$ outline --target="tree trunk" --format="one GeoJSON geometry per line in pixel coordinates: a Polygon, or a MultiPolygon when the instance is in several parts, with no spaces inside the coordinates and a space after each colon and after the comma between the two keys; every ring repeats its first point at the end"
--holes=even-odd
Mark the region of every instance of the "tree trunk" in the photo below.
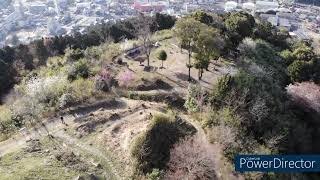
{"type": "Polygon", "coordinates": [[[188,81],[191,81],[191,45],[189,42],[188,53],[189,62],[188,67],[188,81]]]}
{"type": "Polygon", "coordinates": [[[201,80],[201,69],[198,69],[198,79],[201,80]]]}
{"type": "Polygon", "coordinates": [[[163,61],[162,59],[162,64],[161,68],[163,68],[163,61]]]}

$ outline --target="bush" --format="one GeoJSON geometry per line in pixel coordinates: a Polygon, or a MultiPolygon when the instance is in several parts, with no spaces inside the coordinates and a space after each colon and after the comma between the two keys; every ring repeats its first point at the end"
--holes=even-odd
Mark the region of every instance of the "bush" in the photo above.
{"type": "Polygon", "coordinates": [[[290,85],[286,87],[288,93],[294,102],[304,108],[310,108],[314,110],[319,113],[320,113],[320,86],[315,84],[316,83],[308,82],[304,82],[300,83],[290,84],[290,85]]]}
{"type": "Polygon", "coordinates": [[[304,61],[294,61],[293,63],[288,66],[288,74],[291,80],[291,81],[295,82],[299,82],[309,80],[310,76],[312,71],[309,63],[304,61]]]}
{"type": "Polygon", "coordinates": [[[71,95],[71,96],[75,102],[82,102],[88,99],[93,96],[94,92],[95,86],[93,81],[88,79],[84,79],[80,78],[72,82],[68,90],[68,91],[71,95]]]}
{"type": "Polygon", "coordinates": [[[147,174],[147,179],[150,180],[160,180],[162,178],[162,174],[163,172],[158,169],[153,169],[152,172],[147,174]]]}
{"type": "Polygon", "coordinates": [[[105,92],[109,91],[111,87],[114,80],[111,74],[108,70],[104,69],[96,76],[95,81],[95,86],[96,90],[101,91],[105,91],[105,92]]]}
{"type": "Polygon", "coordinates": [[[78,49],[66,49],[65,56],[66,61],[68,62],[72,62],[72,63],[84,57],[84,54],[82,50],[78,49]]]}
{"type": "Polygon", "coordinates": [[[132,71],[128,70],[127,70],[123,72],[121,72],[118,76],[118,80],[119,86],[123,87],[128,88],[134,79],[134,73],[132,71]]]}
{"type": "Polygon", "coordinates": [[[315,56],[314,51],[313,53],[313,48],[310,46],[304,43],[298,42],[300,43],[295,44],[295,46],[293,52],[293,56],[296,60],[305,61],[311,61],[315,56]]]}
{"type": "Polygon", "coordinates": [[[188,92],[184,106],[189,112],[196,112],[200,111],[205,102],[206,97],[205,94],[199,85],[196,85],[190,84],[188,88],[188,92]]]}
{"type": "Polygon", "coordinates": [[[150,173],[154,169],[163,169],[166,165],[169,160],[170,154],[170,148],[181,138],[194,133],[196,128],[186,123],[180,119],[175,119],[172,117],[162,114],[158,114],[153,117],[152,122],[148,128],[147,131],[138,136],[134,141],[131,148],[131,154],[136,162],[136,168],[138,172],[142,172],[144,174],[150,173]]]}
{"type": "Polygon", "coordinates": [[[65,64],[66,62],[64,61],[66,60],[61,57],[57,56],[53,57],[49,57],[47,61],[47,67],[52,68],[52,69],[57,68],[65,64]]]}
{"type": "Polygon", "coordinates": [[[205,119],[207,120],[203,122],[203,127],[211,127],[219,125],[226,125],[233,128],[240,128],[241,120],[241,118],[232,112],[231,108],[225,107],[217,111],[211,111],[210,115],[205,119]]]}
{"type": "Polygon", "coordinates": [[[25,87],[21,87],[24,89],[23,92],[27,97],[38,103],[42,103],[46,104],[55,105],[55,104],[63,93],[64,93],[67,87],[68,83],[66,78],[62,76],[53,76],[51,77],[38,77],[32,78],[28,81],[26,83],[25,87]]]}
{"type": "Polygon", "coordinates": [[[287,49],[280,52],[280,57],[284,60],[286,65],[290,65],[294,60],[294,56],[290,50],[287,49]]]}
{"type": "Polygon", "coordinates": [[[12,113],[10,109],[8,107],[4,106],[0,106],[0,141],[1,141],[7,138],[8,134],[12,132],[15,126],[15,124],[13,120],[12,119],[12,113]]]}
{"type": "Polygon", "coordinates": [[[206,148],[206,143],[199,137],[191,137],[193,138],[188,138],[174,145],[175,146],[171,149],[170,156],[170,160],[168,163],[168,169],[165,175],[165,179],[170,179],[174,180],[179,179],[201,179],[205,180],[216,179],[215,168],[215,164],[213,158],[214,155],[210,153],[210,149],[209,151],[207,146],[206,148]]]}
{"type": "Polygon", "coordinates": [[[87,62],[85,62],[87,61],[83,59],[81,60],[80,60],[72,65],[71,66],[69,69],[68,74],[68,80],[72,81],[78,78],[88,78],[90,73],[89,67],[87,62]]]}
{"type": "Polygon", "coordinates": [[[58,103],[59,107],[60,108],[64,108],[72,105],[77,102],[76,101],[76,100],[71,93],[64,93],[59,99],[58,103]]]}
{"type": "Polygon", "coordinates": [[[232,77],[228,75],[226,75],[218,79],[218,83],[217,84],[214,88],[212,96],[212,98],[211,102],[212,102],[217,105],[218,104],[220,104],[222,100],[228,93],[231,87],[231,83],[232,77]]]}
{"type": "Polygon", "coordinates": [[[39,101],[37,99],[28,97],[29,96],[24,96],[16,100],[11,106],[10,104],[10,108],[12,112],[12,118],[15,123],[19,125],[17,126],[20,127],[25,124],[31,124],[31,125],[37,122],[45,111],[47,104],[43,103],[39,103],[39,101]]]}

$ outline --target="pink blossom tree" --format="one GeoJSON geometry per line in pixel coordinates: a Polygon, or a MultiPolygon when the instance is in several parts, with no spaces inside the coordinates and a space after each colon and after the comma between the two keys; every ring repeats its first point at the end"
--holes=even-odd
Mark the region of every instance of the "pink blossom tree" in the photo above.
{"type": "Polygon", "coordinates": [[[134,79],[134,73],[132,71],[128,70],[127,70],[123,72],[118,75],[118,78],[119,86],[123,87],[128,88],[130,84],[134,79]]]}

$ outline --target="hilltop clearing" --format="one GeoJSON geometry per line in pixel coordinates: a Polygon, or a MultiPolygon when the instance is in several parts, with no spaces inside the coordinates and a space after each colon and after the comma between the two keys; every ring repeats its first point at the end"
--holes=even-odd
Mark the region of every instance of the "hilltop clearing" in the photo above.
{"type": "MultiPolygon", "coordinates": [[[[3,178],[8,179],[14,176],[22,178],[36,178],[55,171],[50,177],[54,179],[62,178],[71,179],[77,176],[93,176],[116,179],[126,179],[134,173],[132,157],[130,155],[130,148],[133,140],[147,129],[151,122],[153,116],[159,113],[166,113],[171,112],[167,104],[171,104],[170,108],[183,108],[184,101],[182,97],[186,96],[188,84],[185,59],[187,55],[185,51],[181,53],[174,38],[160,41],[160,46],[151,54],[151,70],[147,72],[137,59],[126,56],[126,52],[116,57],[113,61],[103,62],[103,66],[112,68],[112,72],[120,72],[131,71],[134,77],[133,82],[129,82],[128,88],[132,89],[127,93],[122,89],[113,89],[108,96],[98,97],[90,102],[79,105],[71,106],[60,113],[67,125],[62,124],[59,116],[51,117],[34,127],[24,129],[7,140],[0,143],[1,162],[4,167],[11,169],[10,171],[0,171],[3,178]],[[55,156],[62,153],[73,159],[78,159],[76,164],[84,165],[83,169],[77,169],[74,165],[70,166],[67,162],[62,162],[55,156]],[[158,48],[167,51],[169,55],[163,69],[159,69],[160,63],[156,58],[156,54],[158,48]],[[24,151],[30,147],[33,140],[40,140],[40,145],[35,152],[24,151]],[[39,158],[29,162],[30,155],[39,158]],[[10,158],[17,156],[21,157],[15,161],[10,158]],[[44,164],[37,161],[41,160],[47,162],[44,164]],[[120,58],[122,63],[116,64],[120,58]],[[64,170],[69,172],[63,175],[64,170]],[[17,167],[18,162],[23,163],[17,167]],[[128,98],[120,98],[124,95],[128,98]],[[11,161],[8,165],[4,163],[11,161]],[[25,166],[29,168],[19,168],[25,166]],[[45,156],[49,157],[46,161],[45,156]],[[138,100],[127,99],[133,98],[138,100]]],[[[223,61],[211,64],[200,83],[209,90],[218,77],[228,73],[236,72],[234,66],[223,61]]],[[[226,168],[221,165],[222,156],[218,146],[211,146],[208,156],[218,166],[210,168],[218,178],[227,172],[232,176],[231,169],[226,168]]],[[[207,141],[202,129],[197,127],[197,133],[191,137],[200,138],[203,143],[207,141]]],[[[183,120],[189,122],[192,118],[184,113],[183,120]]],[[[192,69],[191,73],[195,78],[196,82],[197,71],[192,69]]]]}

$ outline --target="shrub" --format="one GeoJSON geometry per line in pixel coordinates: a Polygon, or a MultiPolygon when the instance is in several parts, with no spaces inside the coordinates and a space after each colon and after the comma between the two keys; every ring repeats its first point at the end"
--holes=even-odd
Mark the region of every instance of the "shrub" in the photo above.
{"type": "Polygon", "coordinates": [[[74,104],[76,101],[75,97],[70,93],[64,93],[59,99],[58,104],[59,108],[64,108],[74,104]]]}
{"type": "Polygon", "coordinates": [[[221,78],[218,79],[218,83],[217,84],[214,88],[212,96],[212,100],[211,101],[215,104],[220,104],[222,100],[228,93],[231,87],[231,83],[232,77],[228,75],[226,75],[221,78]]]}
{"type": "Polygon", "coordinates": [[[49,57],[47,61],[47,67],[53,68],[57,68],[65,64],[66,62],[64,61],[66,60],[61,57],[57,56],[54,57],[49,57]]]}
{"type": "Polygon", "coordinates": [[[42,103],[39,103],[39,101],[37,99],[28,97],[29,96],[24,96],[15,101],[10,107],[10,108],[12,112],[12,118],[15,123],[18,124],[18,127],[23,125],[24,124],[33,124],[40,120],[41,115],[45,112],[46,104],[42,103]]]}
{"type": "Polygon", "coordinates": [[[71,66],[69,69],[68,74],[68,80],[70,80],[72,81],[78,78],[88,78],[90,73],[89,67],[87,62],[85,62],[87,61],[83,59],[81,60],[80,60],[72,65],[71,66]]]}
{"type": "Polygon", "coordinates": [[[104,69],[96,76],[95,81],[95,86],[96,90],[108,92],[106,91],[109,91],[112,85],[113,80],[114,81],[112,76],[110,72],[108,70],[104,69]]]}
{"type": "Polygon", "coordinates": [[[295,59],[302,61],[311,61],[315,56],[314,51],[313,53],[313,48],[304,43],[298,43],[295,45],[295,49],[293,51],[293,57],[295,57],[295,59]]]}
{"type": "Polygon", "coordinates": [[[130,84],[131,84],[134,79],[134,73],[129,70],[125,70],[127,71],[121,72],[118,76],[118,80],[119,86],[128,88],[130,84]]]}
{"type": "Polygon", "coordinates": [[[214,170],[215,164],[213,158],[213,154],[209,152],[209,147],[206,147],[206,143],[199,137],[191,137],[193,138],[188,138],[174,145],[175,146],[171,149],[170,156],[170,160],[168,163],[168,169],[165,175],[165,179],[173,179],[171,180],[180,179],[201,179],[208,180],[217,178],[214,170]]]}
{"type": "Polygon", "coordinates": [[[311,82],[303,82],[301,83],[291,84],[286,88],[288,93],[291,97],[295,103],[296,103],[304,108],[310,108],[320,113],[320,86],[315,84],[311,82]]]}
{"type": "Polygon", "coordinates": [[[287,49],[280,52],[280,57],[284,60],[287,65],[291,64],[294,60],[294,56],[290,50],[287,49]]]}
{"type": "Polygon", "coordinates": [[[50,77],[38,77],[32,78],[28,81],[27,81],[25,86],[24,89],[24,94],[28,97],[32,99],[36,102],[41,103],[50,104],[54,105],[60,97],[65,91],[67,87],[68,83],[66,78],[62,76],[54,76],[50,77]]]}
{"type": "Polygon", "coordinates": [[[200,111],[202,107],[204,104],[206,98],[205,93],[201,88],[199,85],[196,85],[190,84],[188,88],[188,92],[184,106],[189,112],[195,112],[200,111]]]}
{"type": "Polygon", "coordinates": [[[0,106],[0,141],[6,138],[9,133],[13,131],[15,125],[13,120],[12,119],[12,113],[10,109],[8,107],[4,106],[0,106]]]}
{"type": "Polygon", "coordinates": [[[80,78],[72,82],[68,90],[71,94],[71,97],[74,98],[75,102],[82,102],[88,99],[93,96],[94,90],[95,88],[94,83],[92,80],[88,79],[84,79],[80,78]]]}
{"type": "Polygon", "coordinates": [[[94,47],[90,47],[85,50],[84,53],[85,58],[88,59],[95,60],[95,61],[99,60],[103,52],[103,49],[101,47],[97,46],[92,46],[94,47]]]}
{"type": "Polygon", "coordinates": [[[157,58],[162,61],[162,66],[161,66],[163,69],[163,60],[164,62],[167,58],[167,54],[166,51],[162,50],[158,52],[157,58]]]}
{"type": "Polygon", "coordinates": [[[162,114],[158,114],[153,117],[152,122],[148,128],[147,131],[138,136],[134,141],[131,148],[131,154],[136,162],[136,168],[138,172],[142,172],[143,174],[150,173],[154,169],[163,169],[166,165],[169,160],[170,154],[170,149],[176,141],[177,141],[181,138],[194,133],[196,128],[186,123],[180,119],[175,119],[169,116],[162,114]]]}
{"type": "Polygon", "coordinates": [[[147,174],[147,179],[150,180],[160,180],[162,178],[162,174],[163,172],[158,169],[153,169],[152,172],[147,174]]]}
{"type": "Polygon", "coordinates": [[[236,130],[226,125],[220,124],[222,125],[214,126],[211,128],[207,129],[207,131],[208,137],[211,143],[218,143],[223,146],[223,148],[229,147],[232,144],[236,142],[236,130]]]}
{"type": "Polygon", "coordinates": [[[74,62],[84,57],[84,54],[82,50],[78,49],[66,49],[65,54],[65,58],[67,62],[74,62]]]}
{"type": "Polygon", "coordinates": [[[310,78],[311,72],[312,71],[310,66],[308,62],[302,61],[294,61],[293,63],[288,66],[288,74],[290,77],[291,81],[295,82],[299,82],[308,80],[310,78]]]}
{"type": "Polygon", "coordinates": [[[202,122],[202,126],[205,128],[222,125],[226,125],[233,128],[239,128],[242,119],[231,110],[231,108],[225,107],[224,108],[217,110],[211,110],[208,114],[207,112],[207,116],[202,122]]]}

